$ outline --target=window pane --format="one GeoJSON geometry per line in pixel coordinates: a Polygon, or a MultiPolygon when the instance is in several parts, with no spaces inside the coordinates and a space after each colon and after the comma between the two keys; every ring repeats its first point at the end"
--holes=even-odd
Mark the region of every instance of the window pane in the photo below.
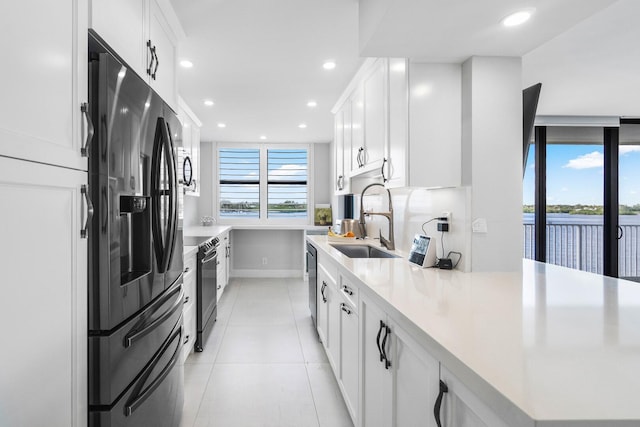
{"type": "Polygon", "coordinates": [[[524,257],[530,259],[536,259],[535,245],[536,243],[535,228],[535,214],[536,192],[536,164],[535,166],[536,152],[535,145],[531,144],[529,147],[529,154],[524,172],[524,178],[522,181],[522,223],[524,230],[524,257]]]}
{"type": "Polygon", "coordinates": [[[237,217],[258,218],[260,211],[260,190],[259,186],[260,166],[260,154],[259,149],[219,149],[219,183],[220,217],[237,217]]]}
{"type": "Polygon", "coordinates": [[[589,128],[571,127],[547,127],[547,134],[547,241],[546,256],[549,263],[600,274],[603,272],[603,212],[604,166],[603,129],[598,127],[589,128]]]}
{"type": "Polygon", "coordinates": [[[620,128],[619,167],[619,235],[619,253],[618,272],[620,277],[640,282],[640,124],[623,124],[620,128]]]}
{"type": "Polygon", "coordinates": [[[307,188],[308,170],[307,149],[268,149],[267,154],[268,182],[267,190],[268,198],[268,218],[307,218],[307,188]]]}

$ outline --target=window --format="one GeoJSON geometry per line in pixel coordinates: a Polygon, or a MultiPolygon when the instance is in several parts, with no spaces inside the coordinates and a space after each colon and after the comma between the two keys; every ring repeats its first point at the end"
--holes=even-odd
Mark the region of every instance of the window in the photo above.
{"type": "Polygon", "coordinates": [[[218,148],[218,169],[219,179],[218,206],[220,219],[237,219],[242,218],[256,222],[271,221],[282,221],[307,222],[309,215],[309,146],[268,146],[252,147],[239,145],[218,148]]]}
{"type": "Polygon", "coordinates": [[[230,217],[260,218],[260,149],[237,149],[225,148],[219,150],[219,175],[220,179],[219,194],[219,213],[221,218],[230,217]]]}
{"type": "Polygon", "coordinates": [[[307,218],[307,149],[269,149],[267,153],[268,183],[267,187],[268,201],[268,218],[307,218]]]}

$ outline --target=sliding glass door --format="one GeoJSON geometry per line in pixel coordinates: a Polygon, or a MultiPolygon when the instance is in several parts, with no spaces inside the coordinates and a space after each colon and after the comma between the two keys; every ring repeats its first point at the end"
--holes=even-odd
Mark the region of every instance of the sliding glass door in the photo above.
{"type": "Polygon", "coordinates": [[[620,127],[619,144],[619,182],[618,259],[618,271],[619,277],[636,281],[640,281],[640,123],[627,123],[623,122],[620,127]]]}

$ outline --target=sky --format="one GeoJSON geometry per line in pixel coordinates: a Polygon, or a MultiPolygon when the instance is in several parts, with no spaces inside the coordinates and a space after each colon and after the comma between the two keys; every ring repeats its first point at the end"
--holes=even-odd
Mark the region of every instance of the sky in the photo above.
{"type": "MultiPolygon", "coordinates": [[[[603,176],[604,150],[602,146],[596,145],[557,145],[549,144],[547,148],[547,204],[551,205],[562,204],[572,205],[576,204],[597,205],[603,205],[603,176]]],[[[631,205],[640,204],[640,146],[634,145],[620,145],[619,177],[619,203],[625,205],[631,205]]],[[[523,205],[534,205],[534,146],[530,152],[523,184],[523,205]]]]}

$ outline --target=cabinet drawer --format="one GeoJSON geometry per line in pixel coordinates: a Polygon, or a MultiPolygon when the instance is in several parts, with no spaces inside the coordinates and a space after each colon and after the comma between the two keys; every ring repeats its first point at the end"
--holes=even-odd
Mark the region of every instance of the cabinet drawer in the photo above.
{"type": "Polygon", "coordinates": [[[357,306],[359,292],[359,288],[354,285],[343,276],[340,276],[339,289],[340,293],[343,295],[353,308],[355,310],[357,306]]]}
{"type": "Polygon", "coordinates": [[[183,278],[183,283],[185,294],[184,301],[186,310],[186,306],[194,303],[196,299],[196,270],[192,270],[185,274],[183,278]]]}
{"type": "Polygon", "coordinates": [[[184,271],[185,275],[191,272],[195,272],[197,267],[197,258],[196,253],[198,252],[194,252],[189,255],[185,257],[184,258],[184,271]]]}
{"type": "Polygon", "coordinates": [[[183,338],[182,361],[184,362],[193,349],[195,341],[196,324],[195,319],[195,304],[189,304],[184,307],[183,315],[184,317],[184,331],[183,338]]]}

